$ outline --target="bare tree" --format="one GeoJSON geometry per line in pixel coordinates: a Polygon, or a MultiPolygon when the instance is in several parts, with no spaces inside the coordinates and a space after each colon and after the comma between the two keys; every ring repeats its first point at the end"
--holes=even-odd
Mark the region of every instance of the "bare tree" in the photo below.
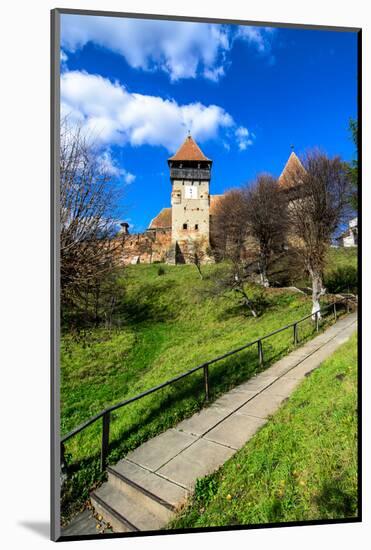
{"type": "Polygon", "coordinates": [[[60,227],[61,293],[62,303],[75,305],[86,300],[86,294],[90,288],[96,292],[98,283],[113,270],[118,253],[123,244],[123,237],[117,237],[116,210],[118,191],[111,172],[91,139],[84,134],[81,128],[69,125],[68,120],[64,119],[61,125],[60,170],[60,227]]]}
{"type": "Polygon", "coordinates": [[[246,284],[251,278],[252,272],[256,263],[246,245],[247,231],[248,230],[246,193],[241,189],[229,190],[216,207],[212,220],[211,239],[214,250],[214,255],[217,261],[226,261],[226,267],[223,273],[217,272],[214,283],[214,294],[222,294],[229,290],[235,291],[241,298],[241,304],[249,309],[253,316],[258,317],[252,301],[246,292],[246,284]]]}
{"type": "Polygon", "coordinates": [[[216,206],[212,219],[211,232],[211,240],[215,255],[218,261],[227,260],[239,262],[245,251],[246,238],[247,232],[247,218],[246,214],[247,208],[245,195],[241,189],[232,189],[226,193],[216,206]]]}
{"type": "Polygon", "coordinates": [[[325,292],[323,285],[323,273],[326,253],[336,231],[345,221],[349,213],[349,201],[350,185],[347,173],[347,166],[338,157],[330,158],[320,151],[310,151],[302,160],[305,171],[296,168],[292,169],[289,175],[292,184],[288,187],[288,212],[292,237],[296,241],[297,251],[301,256],[312,282],[312,313],[319,312],[321,295],[325,292]]]}
{"type": "Polygon", "coordinates": [[[206,238],[204,236],[199,238],[195,238],[189,237],[187,244],[187,249],[184,256],[186,263],[191,263],[195,266],[199,274],[201,280],[203,279],[202,266],[205,262],[210,256],[210,251],[207,242],[206,238]]]}
{"type": "Polygon", "coordinates": [[[285,252],[285,243],[287,227],[287,206],[286,199],[281,190],[276,179],[268,174],[261,174],[253,184],[245,187],[243,191],[245,196],[244,207],[246,219],[243,223],[246,227],[247,233],[254,240],[251,244],[252,248],[255,246],[260,275],[261,284],[265,287],[269,286],[268,270],[285,252]]]}

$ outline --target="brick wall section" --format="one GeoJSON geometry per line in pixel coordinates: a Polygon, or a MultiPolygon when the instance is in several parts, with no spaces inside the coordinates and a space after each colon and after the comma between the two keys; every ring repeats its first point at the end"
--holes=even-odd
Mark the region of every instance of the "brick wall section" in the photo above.
{"type": "Polygon", "coordinates": [[[171,228],[166,229],[160,229],[152,230],[139,234],[135,234],[126,236],[122,250],[118,256],[118,264],[124,265],[128,265],[132,263],[143,263],[166,262],[171,243],[171,228]]]}

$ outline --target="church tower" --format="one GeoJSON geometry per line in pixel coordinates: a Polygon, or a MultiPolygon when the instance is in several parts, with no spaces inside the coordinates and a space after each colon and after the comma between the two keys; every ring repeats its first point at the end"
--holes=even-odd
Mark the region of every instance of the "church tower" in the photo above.
{"type": "Polygon", "coordinates": [[[171,196],[172,220],[172,253],[171,263],[186,263],[190,247],[195,240],[200,240],[205,248],[209,247],[210,223],[210,197],[209,190],[212,160],[206,157],[192,137],[188,135],[176,154],[168,159],[172,189],[171,196]]]}

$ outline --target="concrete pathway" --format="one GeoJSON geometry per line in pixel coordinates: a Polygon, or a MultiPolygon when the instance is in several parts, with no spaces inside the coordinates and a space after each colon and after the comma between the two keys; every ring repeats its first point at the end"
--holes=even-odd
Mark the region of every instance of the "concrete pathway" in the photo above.
{"type": "Polygon", "coordinates": [[[341,345],[346,341],[357,328],[357,314],[353,313],[341,319],[323,333],[314,338],[256,376],[225,394],[208,407],[158,436],[143,444],[114,466],[108,468],[109,480],[92,495],[92,503],[115,530],[121,531],[158,529],[166,525],[176,509],[182,505],[194,487],[196,480],[216,470],[250,439],[308,374],[315,369],[341,345]],[[153,508],[146,519],[144,512],[149,497],[166,507],[168,513],[160,515],[153,508]],[[127,485],[148,496],[135,514],[134,509],[138,502],[138,493],[129,495],[127,485]],[[129,501],[124,500],[117,480],[124,484],[129,501]],[[107,506],[110,511],[119,509],[118,517],[105,513],[107,506]]]}

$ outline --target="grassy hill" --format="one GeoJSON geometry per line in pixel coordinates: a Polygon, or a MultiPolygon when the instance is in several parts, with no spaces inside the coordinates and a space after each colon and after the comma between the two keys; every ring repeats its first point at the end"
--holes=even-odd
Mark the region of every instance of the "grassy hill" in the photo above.
{"type": "MultiPolygon", "coordinates": [[[[61,345],[61,433],[64,434],[106,407],[133,396],[212,358],[307,315],[311,308],[310,297],[281,289],[269,289],[265,292],[259,287],[250,287],[249,292],[256,301],[262,314],[256,319],[247,316],[238,304],[236,296],[231,293],[214,299],[207,291],[211,283],[208,276],[223,266],[205,266],[205,280],[200,279],[195,267],[190,265],[179,266],[138,265],[123,269],[119,302],[119,325],[111,329],[99,328],[87,329],[77,334],[63,330],[61,345]]],[[[127,452],[201,408],[204,403],[202,371],[111,414],[111,461],[115,462],[127,452]]],[[[100,479],[99,464],[101,425],[100,421],[69,441],[66,447],[69,469],[62,500],[63,514],[68,514],[76,504],[87,498],[89,488],[100,479]]],[[[258,368],[257,351],[255,347],[212,366],[210,370],[211,397],[213,398],[254,374],[258,368]]],[[[263,345],[266,364],[273,362],[292,348],[292,330],[275,336],[263,345]]],[[[313,328],[309,319],[300,329],[299,335],[303,339],[312,336],[313,328]]]]}
{"type": "Polygon", "coordinates": [[[340,348],[293,393],[289,400],[253,438],[217,472],[199,481],[192,501],[168,528],[184,528],[267,523],[355,517],[357,513],[357,339],[356,335],[340,348]]]}
{"type": "Polygon", "coordinates": [[[357,268],[357,263],[358,247],[352,247],[350,248],[330,248],[327,254],[327,259],[326,261],[327,265],[326,270],[328,272],[338,269],[338,268],[349,267],[357,268]]]}

